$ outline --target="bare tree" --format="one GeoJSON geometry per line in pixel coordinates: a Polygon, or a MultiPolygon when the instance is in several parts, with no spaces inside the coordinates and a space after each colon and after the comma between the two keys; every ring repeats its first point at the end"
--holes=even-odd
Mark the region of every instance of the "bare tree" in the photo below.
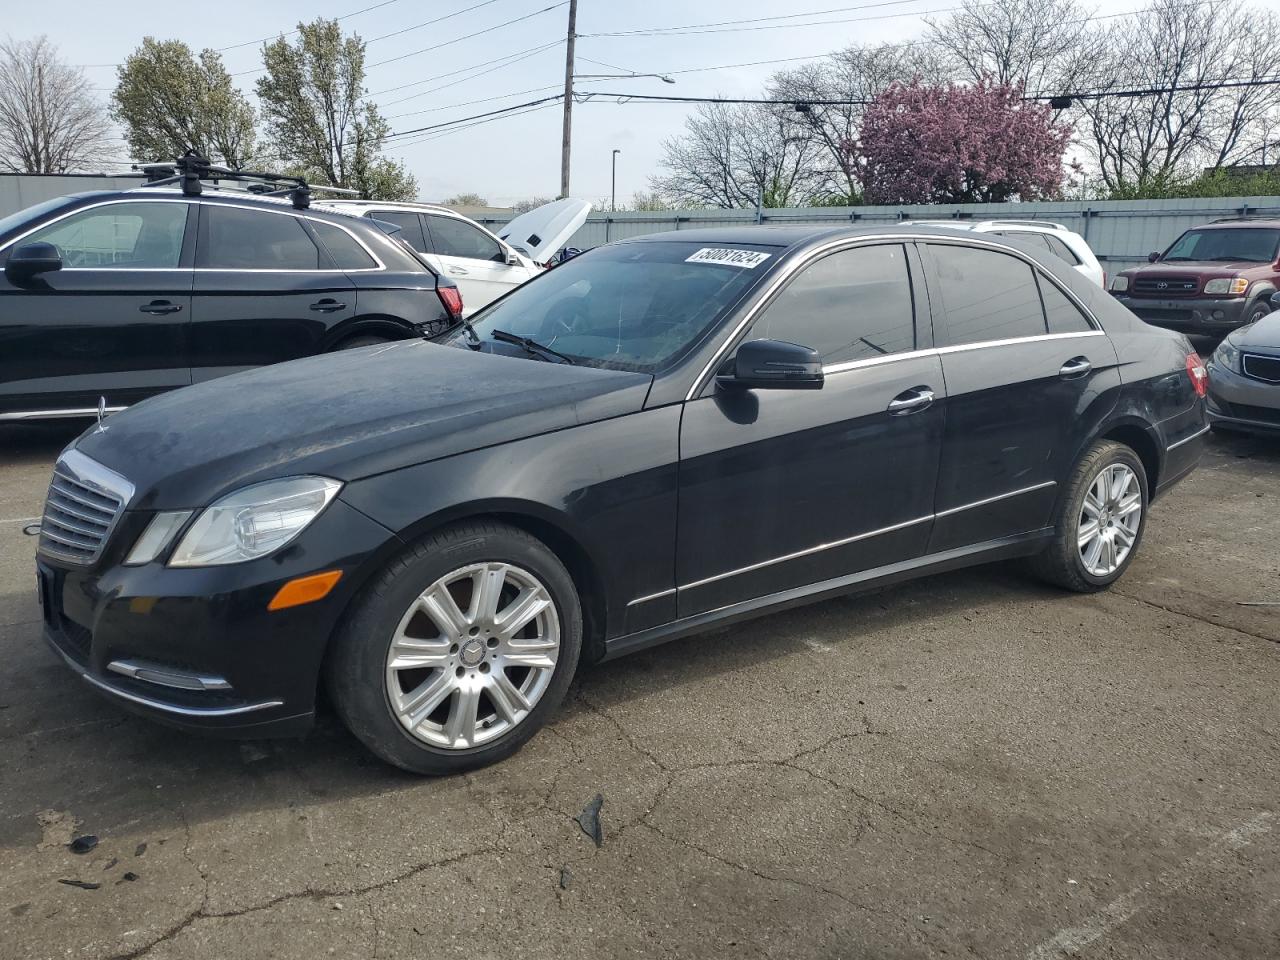
{"type": "Polygon", "coordinates": [[[31,173],[63,173],[86,168],[109,159],[111,153],[106,140],[110,127],[104,108],[93,97],[83,73],[59,60],[56,48],[44,36],[24,41],[9,38],[0,44],[0,169],[31,173]]]}
{"type": "Polygon", "coordinates": [[[895,82],[908,83],[917,79],[935,83],[943,79],[943,68],[934,48],[928,45],[902,43],[871,46],[851,46],[812,64],[776,73],[771,79],[767,94],[768,98],[793,101],[802,125],[820,144],[820,162],[832,195],[842,195],[848,203],[858,202],[862,189],[861,172],[855,160],[853,147],[866,105],[895,82]]]}
{"type": "Polygon", "coordinates": [[[758,201],[767,207],[805,206],[823,197],[829,184],[818,162],[821,149],[815,137],[796,120],[793,108],[762,105],[709,103],[700,105],[686,121],[686,134],[664,141],[664,174],[651,178],[651,188],[664,199],[673,203],[716,208],[754,207],[758,201]]]}
{"type": "Polygon", "coordinates": [[[1225,86],[1270,76],[1268,51],[1274,51],[1278,32],[1275,17],[1230,0],[1209,7],[1192,0],[1157,0],[1152,7],[1114,27],[1106,55],[1095,60],[1092,82],[1096,89],[1135,92],[1141,95],[1112,95],[1082,100],[1081,139],[1093,158],[1105,185],[1112,191],[1143,190],[1190,177],[1206,166],[1215,167],[1240,160],[1261,147],[1268,117],[1273,119],[1280,101],[1280,92],[1272,86],[1225,86]],[[1239,23],[1250,23],[1249,32],[1238,30],[1239,23]]]}
{"type": "Polygon", "coordinates": [[[925,42],[937,51],[957,80],[977,82],[989,77],[1001,85],[1021,84],[1031,93],[1064,93],[1072,90],[1094,57],[1105,44],[1104,34],[1092,26],[1090,13],[1074,0],[966,0],[959,9],[943,20],[926,19],[925,42]]]}

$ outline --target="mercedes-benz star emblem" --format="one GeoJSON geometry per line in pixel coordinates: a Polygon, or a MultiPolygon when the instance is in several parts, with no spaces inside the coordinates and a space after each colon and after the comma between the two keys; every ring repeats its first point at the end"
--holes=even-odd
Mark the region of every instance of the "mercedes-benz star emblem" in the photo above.
{"type": "Polygon", "coordinates": [[[100,396],[97,409],[97,432],[104,432],[107,428],[104,424],[104,420],[106,416],[106,401],[105,396],[100,396]]]}

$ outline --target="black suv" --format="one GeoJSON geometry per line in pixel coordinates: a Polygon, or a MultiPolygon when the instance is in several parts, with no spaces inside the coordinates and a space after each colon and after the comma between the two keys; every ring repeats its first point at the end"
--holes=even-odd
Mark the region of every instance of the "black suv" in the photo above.
{"type": "Polygon", "coordinates": [[[343,348],[443,332],[461,315],[461,299],[453,282],[436,276],[404,243],[367,220],[308,207],[309,189],[300,181],[269,175],[244,175],[205,166],[197,176],[172,167],[174,175],[132,190],[85,193],[54,199],[0,220],[0,422],[92,415],[104,396],[109,410],[126,406],[151,395],[244,369],[343,348]],[[204,178],[245,180],[266,193],[210,188],[204,178]]]}

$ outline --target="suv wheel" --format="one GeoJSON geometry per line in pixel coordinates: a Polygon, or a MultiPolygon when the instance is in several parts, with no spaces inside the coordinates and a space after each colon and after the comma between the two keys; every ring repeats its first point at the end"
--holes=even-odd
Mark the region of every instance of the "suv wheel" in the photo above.
{"type": "Polygon", "coordinates": [[[581,646],[582,618],[574,582],[556,556],[540,541],[519,529],[497,524],[470,524],[441,531],[413,544],[372,583],[336,636],[327,665],[327,680],[335,705],[352,732],[377,755],[403,769],[426,774],[444,774],[486,765],[511,755],[537,731],[562,700],[576,667],[581,646]]]}
{"type": "Polygon", "coordinates": [[[1248,308],[1244,322],[1245,325],[1254,323],[1269,315],[1271,311],[1269,305],[1264,301],[1260,301],[1248,308]]]}
{"type": "Polygon", "coordinates": [[[1092,446],[1072,471],[1055,518],[1056,533],[1049,546],[1031,561],[1037,575],[1051,583],[1076,592],[1093,592],[1106,588],[1120,577],[1131,561],[1140,543],[1144,528],[1148,501],[1147,478],[1141,460],[1129,446],[1113,441],[1099,441],[1092,446]]]}

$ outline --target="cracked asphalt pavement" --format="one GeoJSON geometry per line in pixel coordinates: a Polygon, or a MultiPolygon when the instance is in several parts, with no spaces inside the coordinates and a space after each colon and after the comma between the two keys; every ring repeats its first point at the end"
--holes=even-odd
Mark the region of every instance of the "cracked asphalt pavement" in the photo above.
{"type": "Polygon", "coordinates": [[[307,740],[247,744],[195,738],[125,715],[72,676],[41,641],[33,585],[34,541],[21,535],[22,520],[38,516],[52,460],[74,430],[26,427],[0,436],[0,958],[370,957],[565,958],[635,957],[1004,958],[1273,958],[1280,955],[1280,700],[1280,605],[1280,584],[1280,443],[1214,436],[1201,469],[1154,508],[1139,558],[1113,591],[1093,596],[1066,595],[1024,578],[1015,563],[971,570],[764,618],[581,672],[556,720],[511,761],[464,777],[419,780],[377,763],[327,714],[307,740]],[[603,796],[601,847],[574,820],[598,793],[603,796]],[[83,833],[100,838],[90,853],[74,855],[65,844],[83,833]]]}

